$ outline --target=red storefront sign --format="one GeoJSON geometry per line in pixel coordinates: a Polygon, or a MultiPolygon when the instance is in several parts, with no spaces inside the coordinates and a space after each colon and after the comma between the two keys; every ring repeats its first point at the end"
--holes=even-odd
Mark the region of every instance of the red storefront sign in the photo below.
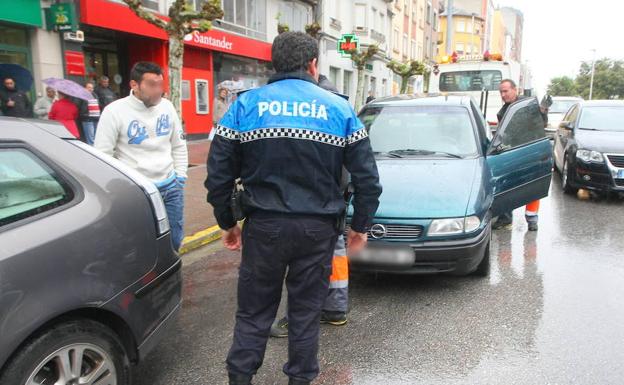
{"type": "MultiPolygon", "coordinates": [[[[137,17],[127,6],[105,0],[81,0],[81,22],[87,24],[100,27],[154,38],[166,41],[168,37],[164,31],[137,17]]],[[[217,30],[211,30],[204,33],[195,32],[185,37],[185,43],[191,46],[229,53],[235,55],[253,58],[267,61],[271,61],[271,44],[261,41],[240,36],[217,30]]],[[[161,16],[164,20],[168,18],[161,16]]]]}
{"type": "Polygon", "coordinates": [[[69,51],[65,51],[65,57],[66,73],[69,75],[84,76],[86,75],[85,60],[83,52],[69,51]]]}

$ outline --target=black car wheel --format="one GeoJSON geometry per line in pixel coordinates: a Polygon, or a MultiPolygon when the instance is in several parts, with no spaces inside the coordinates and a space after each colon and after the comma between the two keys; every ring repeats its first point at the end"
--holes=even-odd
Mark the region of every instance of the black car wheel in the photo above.
{"type": "Polygon", "coordinates": [[[572,170],[569,169],[569,163],[566,155],[564,159],[563,167],[560,173],[561,175],[561,182],[563,191],[568,194],[575,194],[579,190],[570,185],[570,181],[573,177],[572,170]]]}
{"type": "Polygon", "coordinates": [[[7,385],[45,385],[49,384],[62,385],[94,384],[111,385],[128,385],[130,380],[129,360],[123,346],[118,337],[111,329],[100,323],[85,319],[69,321],[55,326],[34,337],[12,358],[5,370],[0,376],[0,384],[7,385]]]}

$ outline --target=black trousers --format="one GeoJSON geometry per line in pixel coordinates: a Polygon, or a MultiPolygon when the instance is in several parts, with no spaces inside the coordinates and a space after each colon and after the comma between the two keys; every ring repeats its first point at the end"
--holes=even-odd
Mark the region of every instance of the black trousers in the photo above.
{"type": "Polygon", "coordinates": [[[243,231],[243,246],[238,285],[238,306],[232,346],[227,357],[227,369],[230,374],[250,376],[255,374],[262,364],[271,327],[279,307],[285,274],[288,294],[289,344],[289,358],[283,369],[285,374],[292,378],[311,382],[319,374],[318,355],[320,312],[328,292],[333,252],[338,235],[334,219],[325,217],[293,216],[268,213],[254,213],[246,222],[243,231]]]}

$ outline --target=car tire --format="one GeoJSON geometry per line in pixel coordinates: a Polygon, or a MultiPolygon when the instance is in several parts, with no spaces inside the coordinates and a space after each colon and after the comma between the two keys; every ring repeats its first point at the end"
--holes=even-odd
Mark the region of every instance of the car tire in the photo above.
{"type": "Polygon", "coordinates": [[[22,385],[30,383],[58,384],[91,383],[95,379],[110,376],[108,384],[121,385],[130,385],[130,365],[128,356],[117,334],[103,324],[85,319],[64,321],[36,335],[31,339],[14,355],[0,375],[0,385],[22,385]],[[66,359],[67,365],[56,365],[66,359]],[[79,359],[80,365],[75,365],[79,359]]]}
{"type": "Polygon", "coordinates": [[[471,274],[478,277],[488,277],[490,273],[490,244],[488,241],[487,247],[486,245],[484,256],[474,272],[471,274]]]}
{"type": "Polygon", "coordinates": [[[563,168],[560,172],[561,178],[561,183],[564,193],[569,194],[575,194],[579,190],[570,185],[570,179],[574,177],[571,171],[568,166],[569,164],[567,154],[564,158],[563,168]]]}

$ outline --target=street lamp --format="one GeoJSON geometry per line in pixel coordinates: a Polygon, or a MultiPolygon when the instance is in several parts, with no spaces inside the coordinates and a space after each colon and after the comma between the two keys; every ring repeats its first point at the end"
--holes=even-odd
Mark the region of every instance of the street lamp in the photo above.
{"type": "Polygon", "coordinates": [[[592,100],[593,92],[594,73],[595,71],[595,61],[596,49],[592,49],[593,53],[592,65],[591,70],[590,87],[589,96],[589,100],[592,100]]]}

